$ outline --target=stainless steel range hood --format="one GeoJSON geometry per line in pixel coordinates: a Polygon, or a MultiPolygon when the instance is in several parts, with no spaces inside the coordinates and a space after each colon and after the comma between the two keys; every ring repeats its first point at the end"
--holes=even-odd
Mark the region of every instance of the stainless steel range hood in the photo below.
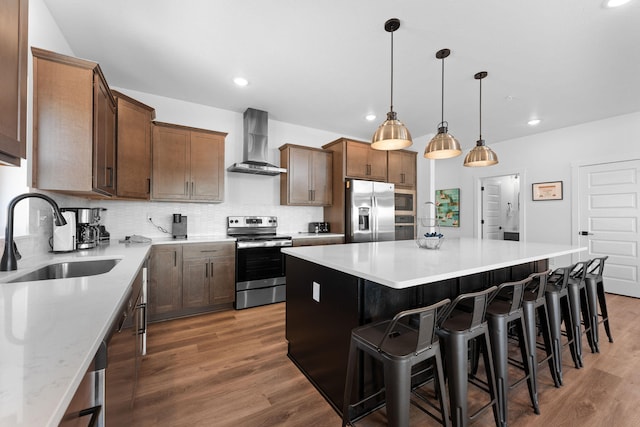
{"type": "Polygon", "coordinates": [[[287,170],[271,164],[267,162],[268,142],[268,113],[257,109],[248,108],[244,113],[243,162],[234,164],[227,169],[227,171],[253,174],[268,175],[273,176],[287,172],[287,170]]]}

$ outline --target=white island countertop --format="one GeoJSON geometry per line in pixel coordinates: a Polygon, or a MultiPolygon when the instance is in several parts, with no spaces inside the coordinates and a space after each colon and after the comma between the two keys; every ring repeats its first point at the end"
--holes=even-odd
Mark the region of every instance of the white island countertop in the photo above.
{"type": "Polygon", "coordinates": [[[128,290],[152,247],[148,244],[131,243],[126,245],[113,241],[108,245],[68,254],[45,255],[18,261],[18,271],[0,273],[0,305],[2,312],[0,321],[0,426],[57,426],[110,326],[117,316],[117,310],[128,296],[128,290]],[[121,258],[112,270],[104,274],[79,278],[12,283],[5,282],[44,265],[56,262],[87,260],[106,258],[121,258]]]}
{"type": "Polygon", "coordinates": [[[583,247],[555,244],[464,238],[457,239],[445,239],[440,249],[432,250],[419,248],[414,240],[346,244],[338,245],[283,248],[282,252],[286,254],[393,288],[401,289],[535,261],[576,253],[588,249],[583,247]]]}

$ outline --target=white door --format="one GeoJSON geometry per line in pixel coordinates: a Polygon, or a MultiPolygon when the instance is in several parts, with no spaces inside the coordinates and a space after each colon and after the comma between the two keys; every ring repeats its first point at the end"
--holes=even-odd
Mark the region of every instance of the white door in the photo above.
{"type": "Polygon", "coordinates": [[[499,180],[491,179],[483,180],[482,187],[482,218],[481,222],[482,228],[482,239],[488,239],[503,240],[503,232],[501,224],[501,186],[499,180]]]}
{"type": "Polygon", "coordinates": [[[638,251],[640,240],[638,226],[640,215],[639,203],[640,195],[640,160],[634,160],[583,166],[579,170],[579,244],[588,247],[588,253],[580,252],[581,259],[589,259],[602,256],[609,256],[605,264],[604,277],[604,285],[607,292],[636,297],[640,297],[640,285],[638,281],[638,273],[640,265],[640,257],[638,251]]]}

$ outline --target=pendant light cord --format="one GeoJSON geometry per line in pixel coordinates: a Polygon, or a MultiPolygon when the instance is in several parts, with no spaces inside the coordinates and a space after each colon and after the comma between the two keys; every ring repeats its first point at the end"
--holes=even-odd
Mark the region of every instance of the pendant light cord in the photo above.
{"type": "Polygon", "coordinates": [[[444,58],[442,58],[442,70],[441,89],[441,126],[444,122],[444,73],[444,58]]]}
{"type": "Polygon", "coordinates": [[[393,47],[394,49],[393,34],[393,30],[391,33],[391,83],[390,88],[391,86],[390,103],[390,112],[393,112],[393,73],[394,69],[393,65],[394,59],[394,54],[393,47]]]}
{"type": "Polygon", "coordinates": [[[480,90],[479,109],[479,124],[480,138],[478,139],[482,140],[482,79],[480,79],[480,90]]]}

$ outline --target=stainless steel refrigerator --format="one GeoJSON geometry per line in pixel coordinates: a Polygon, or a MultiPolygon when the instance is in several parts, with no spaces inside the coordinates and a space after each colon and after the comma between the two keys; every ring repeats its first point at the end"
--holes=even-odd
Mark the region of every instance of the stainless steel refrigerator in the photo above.
{"type": "Polygon", "coordinates": [[[363,242],[395,240],[395,211],[394,184],[390,183],[368,181],[349,179],[346,183],[346,207],[345,211],[346,233],[346,242],[363,242]]]}

